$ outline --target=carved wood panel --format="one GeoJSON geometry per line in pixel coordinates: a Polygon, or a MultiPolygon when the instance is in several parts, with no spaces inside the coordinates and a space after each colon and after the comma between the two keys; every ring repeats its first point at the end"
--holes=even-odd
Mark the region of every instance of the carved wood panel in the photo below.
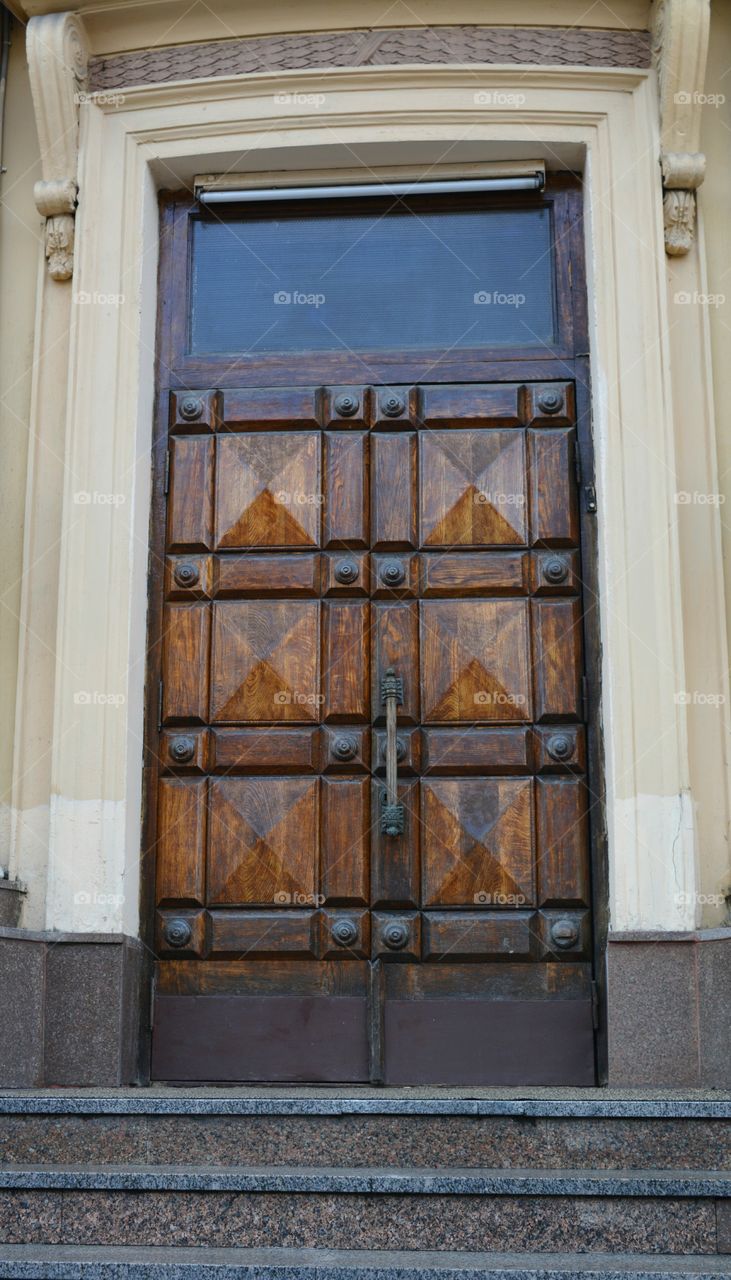
{"type": "Polygon", "coordinates": [[[388,389],[365,387],[196,393],[198,427],[172,395],[163,642],[157,861],[159,991],[176,1000],[187,994],[288,999],[306,987],[308,999],[360,1000],[363,1008],[399,1009],[401,1000],[467,1000],[479,973],[511,975],[512,992],[584,1000],[590,973],[589,858],[582,695],[582,617],[572,384],[503,384],[388,389]],[[383,679],[392,667],[402,682],[396,729],[398,803],[403,807],[403,833],[395,838],[382,830],[387,739],[383,679]],[[433,975],[411,987],[398,977],[375,978],[381,967],[416,966],[433,975]],[[337,974],[348,967],[347,992],[337,974]]]}

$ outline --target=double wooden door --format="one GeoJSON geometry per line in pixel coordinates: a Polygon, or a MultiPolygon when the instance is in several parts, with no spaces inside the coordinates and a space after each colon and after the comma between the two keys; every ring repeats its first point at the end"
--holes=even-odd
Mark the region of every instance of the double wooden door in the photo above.
{"type": "Polygon", "coordinates": [[[156,831],[156,963],[152,1073],[157,1079],[434,1083],[594,1083],[590,870],[582,696],[582,615],[573,382],[516,382],[488,384],[308,387],[171,392],[156,831]],[[385,733],[389,678],[397,691],[396,735],[385,733]],[[387,751],[397,774],[397,796],[386,795],[387,751]],[[389,799],[398,805],[396,826],[383,813],[389,799]]]}

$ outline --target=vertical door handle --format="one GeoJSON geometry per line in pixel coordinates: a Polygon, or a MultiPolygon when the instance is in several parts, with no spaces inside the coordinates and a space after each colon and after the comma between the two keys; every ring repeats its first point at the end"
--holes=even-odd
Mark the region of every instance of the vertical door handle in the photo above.
{"type": "Polygon", "coordinates": [[[397,732],[397,707],[403,703],[403,679],[397,676],[394,669],[389,667],[383,678],[381,688],[381,699],[386,709],[386,787],[382,798],[381,833],[394,838],[402,835],[404,831],[404,806],[398,803],[397,786],[398,755],[397,732]]]}

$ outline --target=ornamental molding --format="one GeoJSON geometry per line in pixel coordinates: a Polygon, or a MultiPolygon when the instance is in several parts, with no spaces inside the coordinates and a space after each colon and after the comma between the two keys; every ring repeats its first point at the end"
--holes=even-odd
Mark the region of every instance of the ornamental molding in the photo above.
{"type": "Polygon", "coordinates": [[[710,22],[710,0],[655,0],[653,19],[653,60],[658,79],[661,148],[660,163],[662,176],[665,245],[668,256],[682,256],[688,253],[694,241],[696,217],[696,191],[705,177],[706,158],[700,150],[701,115],[705,100],[704,85],[710,22]]]}
{"type": "Polygon", "coordinates": [[[42,179],[34,184],[34,198],[38,211],[45,219],[45,251],[50,276],[59,282],[70,279],[73,271],[74,227],[78,190],[77,179],[80,106],[85,97],[89,51],[85,30],[79,18],[71,12],[32,17],[27,28],[26,49],[34,111],[40,147],[42,179]]]}
{"type": "Polygon", "coordinates": [[[93,57],[90,63],[90,91],[100,93],[145,85],[160,85],[173,82],[268,73],[290,73],[305,70],[329,70],[364,67],[497,65],[644,68],[651,66],[650,35],[645,31],[604,30],[591,28],[541,28],[458,25],[452,26],[352,30],[230,39],[183,45],[165,46],[93,57]]]}

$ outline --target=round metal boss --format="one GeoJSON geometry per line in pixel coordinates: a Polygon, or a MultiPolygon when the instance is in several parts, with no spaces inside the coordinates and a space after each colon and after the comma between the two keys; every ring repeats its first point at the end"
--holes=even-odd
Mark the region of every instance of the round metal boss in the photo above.
{"type": "Polygon", "coordinates": [[[404,412],[405,406],[404,400],[400,397],[396,395],[390,395],[382,400],[381,404],[382,412],[389,417],[398,417],[404,412]]]}
{"type": "Polygon", "coordinates": [[[393,560],[385,562],[380,569],[380,577],[384,585],[391,587],[397,586],[404,582],[406,576],[404,566],[398,561],[393,560]]]}
{"type": "Polygon", "coordinates": [[[537,402],[539,409],[544,413],[551,415],[557,413],[562,406],[563,402],[563,397],[561,393],[555,390],[546,390],[538,394],[537,402]]]}
{"type": "Polygon", "coordinates": [[[176,584],[182,587],[189,587],[198,583],[199,579],[199,572],[198,568],[195,564],[188,562],[178,564],[174,572],[174,577],[176,584]]]}
{"type": "Polygon", "coordinates": [[[574,747],[572,738],[565,734],[555,734],[548,739],[547,746],[548,753],[554,760],[561,761],[567,760],[573,755],[574,747]]]}
{"type": "Polygon", "coordinates": [[[357,750],[357,741],[354,736],[344,735],[338,737],[333,741],[332,748],[332,755],[337,759],[343,761],[351,760],[356,756],[357,750]]]}
{"type": "Polygon", "coordinates": [[[356,561],[345,560],[338,563],[335,570],[335,577],[337,581],[344,584],[348,584],[353,582],[357,579],[359,570],[356,561]]]}
{"type": "Polygon", "coordinates": [[[557,584],[565,581],[568,576],[568,567],[565,561],[557,557],[552,557],[545,562],[543,569],[543,575],[545,579],[551,583],[557,584]]]}
{"type": "Polygon", "coordinates": [[[186,396],[180,401],[179,410],[180,417],[186,421],[193,421],[199,418],[203,411],[203,402],[200,398],[193,396],[186,396]]]}
{"type": "Polygon", "coordinates": [[[332,931],[332,937],[336,944],[343,947],[351,946],[357,941],[357,928],[354,922],[349,919],[338,920],[333,926],[332,931]]]}
{"type": "Polygon", "coordinates": [[[578,938],[578,929],[572,920],[566,918],[556,921],[552,926],[550,931],[553,942],[559,947],[564,948],[568,948],[574,945],[578,938]]]}
{"type": "Polygon", "coordinates": [[[184,763],[189,761],[193,758],[195,751],[195,741],[192,737],[186,736],[173,738],[169,749],[171,757],[178,763],[184,763]]]}
{"type": "Polygon", "coordinates": [[[163,934],[166,941],[171,947],[178,948],[184,947],[190,942],[192,935],[192,931],[189,923],[184,919],[176,919],[168,921],[164,928],[163,934]]]}
{"type": "Polygon", "coordinates": [[[356,413],[358,406],[358,401],[356,397],[346,394],[337,397],[335,401],[335,408],[338,414],[345,417],[352,416],[356,413]]]}
{"type": "Polygon", "coordinates": [[[381,936],[384,943],[390,950],[399,950],[406,946],[409,938],[409,931],[407,925],[401,921],[394,921],[389,923],[383,928],[381,936]]]}

